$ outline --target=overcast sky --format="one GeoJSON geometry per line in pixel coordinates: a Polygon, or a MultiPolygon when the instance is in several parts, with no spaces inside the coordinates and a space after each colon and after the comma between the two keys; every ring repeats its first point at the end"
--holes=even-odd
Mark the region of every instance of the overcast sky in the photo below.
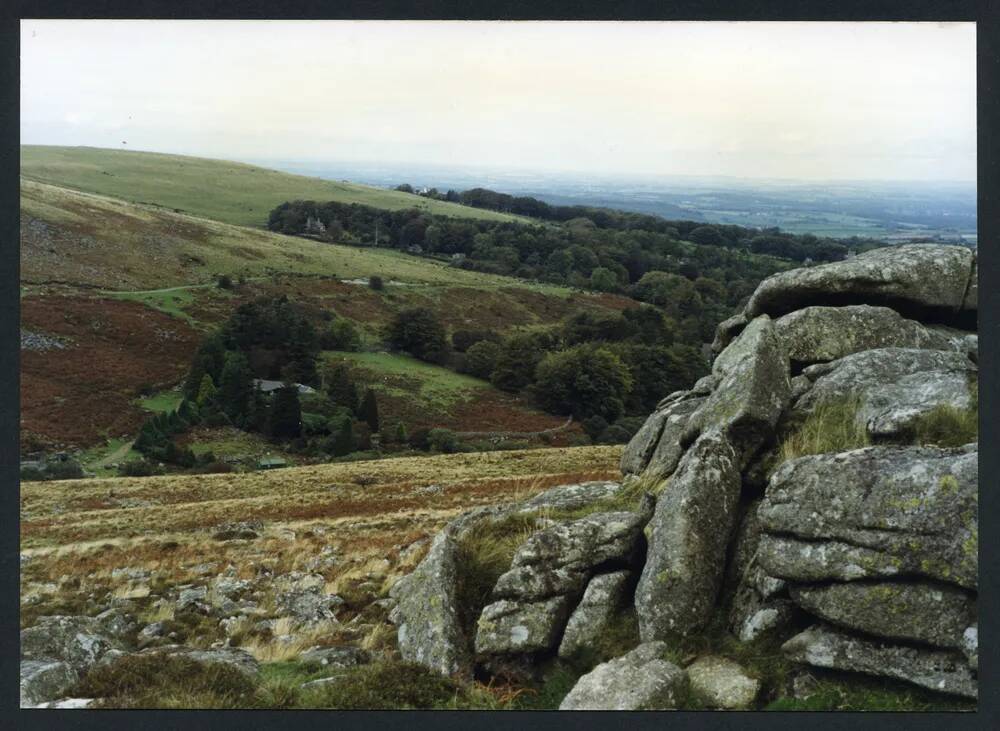
{"type": "Polygon", "coordinates": [[[22,21],[21,136],[24,143],[98,146],[173,152],[231,159],[339,160],[509,167],[525,170],[822,179],[975,180],[976,144],[975,24],[897,23],[566,23],[287,21],[58,21],[22,21]]]}

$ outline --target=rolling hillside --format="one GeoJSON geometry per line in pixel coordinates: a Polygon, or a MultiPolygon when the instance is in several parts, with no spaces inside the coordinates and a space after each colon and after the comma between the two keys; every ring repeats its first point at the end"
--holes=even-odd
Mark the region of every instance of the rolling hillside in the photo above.
{"type": "MultiPolygon", "coordinates": [[[[432,308],[449,329],[482,328],[502,332],[516,326],[556,322],[581,308],[618,309],[632,304],[628,299],[453,268],[433,260],[386,249],[367,249],[324,243],[221,222],[28,180],[21,181],[21,324],[22,328],[21,443],[24,450],[59,446],[99,448],[93,456],[98,462],[134,435],[145,414],[139,395],[172,387],[183,377],[193,352],[205,332],[227,318],[236,306],[262,296],[286,295],[307,306],[319,319],[334,314],[357,323],[371,347],[379,347],[382,328],[401,308],[418,305],[432,308]],[[364,285],[369,276],[381,275],[387,285],[379,292],[364,285]],[[232,290],[216,287],[216,277],[228,273],[237,285],[232,290]]],[[[432,426],[448,426],[462,431],[497,428],[509,422],[519,432],[556,427],[562,420],[531,408],[526,402],[481,383],[459,404],[439,408],[430,397],[421,403],[436,407],[415,412],[409,401],[386,394],[385,414],[432,426]]],[[[406,356],[386,354],[377,361],[400,382],[423,384],[449,375],[442,369],[417,368],[406,356]]]]}
{"type": "Polygon", "coordinates": [[[299,199],[363,204],[389,210],[419,208],[432,214],[497,221],[525,220],[515,216],[420,197],[410,194],[362,185],[289,174],[236,162],[167,154],[83,147],[37,146],[21,146],[21,175],[30,180],[114,197],[135,203],[144,203],[237,225],[265,227],[270,210],[282,202],[299,199]]]}
{"type": "MultiPolygon", "coordinates": [[[[78,192],[54,185],[21,180],[21,278],[24,283],[59,282],[127,291],[210,283],[218,274],[257,276],[279,273],[319,275],[352,279],[374,275],[402,282],[488,287],[529,285],[516,279],[456,269],[437,262],[388,249],[366,249],[317,242],[168,211],[152,206],[130,204],[112,197],[78,192]]],[[[569,289],[552,286],[530,285],[532,289],[567,294],[569,289]]]]}

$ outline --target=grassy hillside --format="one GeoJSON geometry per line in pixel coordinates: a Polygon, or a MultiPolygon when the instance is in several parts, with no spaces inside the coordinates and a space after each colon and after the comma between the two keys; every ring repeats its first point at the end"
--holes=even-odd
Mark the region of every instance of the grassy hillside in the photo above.
{"type": "MultiPolygon", "coordinates": [[[[478,328],[501,331],[522,325],[553,323],[582,308],[618,308],[632,304],[623,297],[583,293],[560,287],[452,268],[435,261],[385,249],[367,249],[329,244],[209,220],[37,182],[21,181],[21,326],[28,332],[57,338],[64,347],[22,352],[22,446],[91,446],[133,436],[145,413],[135,398],[148,387],[167,388],[181,379],[200,338],[239,305],[262,296],[287,295],[320,315],[330,312],[358,323],[373,344],[380,341],[382,328],[401,308],[417,305],[432,307],[449,329],[478,328]],[[214,280],[222,273],[247,279],[232,290],[217,288],[214,280]],[[380,274],[387,285],[379,292],[364,285],[368,276],[380,274]]],[[[492,429],[508,418],[519,432],[555,427],[557,421],[480,382],[483,387],[450,409],[420,409],[416,401],[387,393],[386,414],[417,424],[472,430],[492,429]]],[[[397,372],[392,381],[397,390],[407,377],[424,383],[427,371],[404,357],[392,366],[413,372],[408,377],[397,372]]]]}
{"type": "MultiPolygon", "coordinates": [[[[381,420],[388,425],[402,420],[410,429],[444,427],[460,432],[514,432],[531,433],[560,427],[566,421],[565,417],[548,414],[533,407],[523,397],[502,392],[488,382],[420,361],[402,354],[383,352],[365,352],[357,353],[329,352],[324,355],[332,360],[344,359],[351,363],[360,382],[370,386],[377,393],[381,420]]],[[[553,444],[566,444],[568,440],[583,437],[582,427],[576,423],[555,435],[553,444]]]]}
{"type": "MultiPolygon", "coordinates": [[[[219,274],[262,276],[279,272],[322,275],[347,279],[379,275],[388,281],[491,287],[528,285],[516,279],[461,270],[430,260],[387,249],[366,249],[323,243],[214,221],[23,179],[21,185],[21,278],[24,283],[59,282],[120,290],[141,290],[209,283],[219,274]]],[[[552,286],[531,285],[531,289],[567,294],[569,289],[552,286]]]]}
{"type": "Polygon", "coordinates": [[[362,185],[289,174],[241,163],[177,155],[97,148],[25,145],[21,147],[21,175],[31,180],[111,196],[132,202],[145,203],[237,225],[265,227],[270,210],[283,202],[298,199],[363,204],[389,210],[419,208],[433,214],[498,221],[525,220],[514,216],[423,198],[410,194],[362,185]]]}

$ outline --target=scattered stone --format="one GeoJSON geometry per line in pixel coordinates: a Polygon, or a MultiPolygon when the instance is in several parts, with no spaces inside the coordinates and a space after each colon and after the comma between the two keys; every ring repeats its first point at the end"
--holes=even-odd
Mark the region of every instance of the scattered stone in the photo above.
{"type": "Polygon", "coordinates": [[[263,522],[258,520],[251,520],[249,521],[243,521],[224,523],[216,528],[213,537],[216,540],[253,540],[259,538],[263,527],[263,522]]]}
{"type": "Polygon", "coordinates": [[[301,662],[314,663],[324,666],[337,667],[351,667],[361,665],[370,662],[370,654],[358,647],[347,645],[329,647],[314,647],[307,650],[298,657],[301,662]]]}
{"type": "Polygon", "coordinates": [[[749,677],[738,663],[723,657],[715,656],[702,656],[686,668],[690,683],[691,690],[712,708],[727,710],[738,710],[750,708],[760,692],[761,684],[759,680],[749,677]]]}
{"type": "Polygon", "coordinates": [[[307,590],[297,590],[278,594],[276,604],[278,612],[285,616],[290,616],[300,623],[308,624],[332,620],[336,620],[336,609],[345,603],[343,599],[336,595],[327,595],[320,593],[318,588],[307,590]]]}
{"type": "Polygon", "coordinates": [[[113,649],[124,649],[124,645],[107,630],[97,619],[83,616],[44,616],[33,626],[22,630],[20,634],[22,660],[55,660],[62,661],[81,674],[98,662],[104,654],[113,649]]]}
{"type": "Polygon", "coordinates": [[[581,678],[561,703],[560,710],[663,710],[676,708],[686,694],[688,687],[688,676],[683,670],[663,658],[668,648],[664,642],[650,642],[639,646],[624,656],[599,665],[581,678]]]}
{"type": "Polygon", "coordinates": [[[609,626],[618,610],[625,602],[625,593],[630,575],[629,571],[619,571],[613,573],[596,575],[589,582],[581,600],[568,620],[558,651],[559,656],[565,658],[570,657],[582,649],[593,646],[609,626]]]}
{"type": "Polygon", "coordinates": [[[544,491],[520,504],[517,512],[536,512],[544,509],[565,510],[574,510],[585,507],[590,504],[614,497],[621,490],[621,483],[609,481],[593,481],[583,483],[557,486],[544,491]]]}
{"type": "Polygon", "coordinates": [[[201,650],[179,645],[173,645],[155,648],[151,648],[140,651],[138,655],[159,654],[185,657],[197,662],[208,665],[215,664],[223,664],[235,668],[246,675],[253,676],[259,672],[259,662],[248,652],[238,648],[224,648],[201,650]]]}
{"type": "Polygon", "coordinates": [[[198,611],[206,608],[205,600],[207,599],[207,587],[203,586],[184,588],[180,590],[176,606],[178,611],[188,610],[189,609],[198,611]]]}
{"type": "Polygon", "coordinates": [[[964,657],[959,653],[872,641],[858,637],[821,625],[817,625],[789,639],[782,647],[782,651],[789,659],[821,668],[862,673],[901,680],[932,690],[974,699],[978,697],[977,683],[964,657]]]}
{"type": "Polygon", "coordinates": [[[76,710],[89,708],[95,701],[95,699],[89,698],[64,698],[59,700],[42,703],[34,707],[37,708],[57,709],[70,710],[76,710]]]}
{"type": "Polygon", "coordinates": [[[346,677],[346,674],[339,674],[341,675],[336,675],[305,682],[300,685],[300,688],[304,690],[311,689],[320,689],[335,684],[345,677],[346,677]]]}

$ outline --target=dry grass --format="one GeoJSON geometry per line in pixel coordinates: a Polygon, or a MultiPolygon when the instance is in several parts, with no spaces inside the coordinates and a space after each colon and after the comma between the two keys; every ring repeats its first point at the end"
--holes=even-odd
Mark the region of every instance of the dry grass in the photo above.
{"type": "MultiPolygon", "coordinates": [[[[55,483],[24,483],[21,497],[22,551],[31,558],[22,573],[22,597],[41,596],[40,603],[31,607],[31,615],[64,606],[80,614],[89,595],[104,606],[114,597],[134,596],[145,622],[175,620],[172,603],[162,607],[154,602],[167,588],[181,584],[202,584],[231,566],[236,578],[258,582],[262,576],[296,572],[320,575],[325,593],[339,593],[347,603],[337,617],[346,623],[417,564],[426,552],[428,539],[460,512],[478,506],[524,499],[555,485],[616,477],[620,446],[449,455],[303,467],[260,473],[87,480],[55,483]],[[211,538],[218,523],[261,518],[265,523],[258,539],[219,541],[211,538]],[[92,509],[85,500],[113,492],[111,507],[92,509]],[[125,567],[145,571],[149,577],[113,576],[112,570],[125,567]],[[149,504],[143,507],[115,507],[116,503],[141,499],[149,504]],[[360,485],[354,479],[361,474],[372,476],[372,484],[360,485]],[[75,588],[61,588],[67,576],[75,578],[75,588]],[[419,491],[431,483],[442,487],[438,492],[419,491]]],[[[386,640],[382,619],[365,614],[362,625],[345,625],[309,639],[315,645],[348,639],[382,647],[386,640]]],[[[260,637],[253,650],[263,658],[290,657],[294,650],[260,637]]],[[[273,593],[277,589],[267,584],[256,619],[278,616],[273,593]]]]}
{"type": "Polygon", "coordinates": [[[781,442],[779,464],[802,456],[818,454],[842,452],[869,446],[871,442],[864,424],[859,421],[857,417],[861,402],[856,397],[839,401],[832,401],[818,405],[810,415],[781,442]]]}

